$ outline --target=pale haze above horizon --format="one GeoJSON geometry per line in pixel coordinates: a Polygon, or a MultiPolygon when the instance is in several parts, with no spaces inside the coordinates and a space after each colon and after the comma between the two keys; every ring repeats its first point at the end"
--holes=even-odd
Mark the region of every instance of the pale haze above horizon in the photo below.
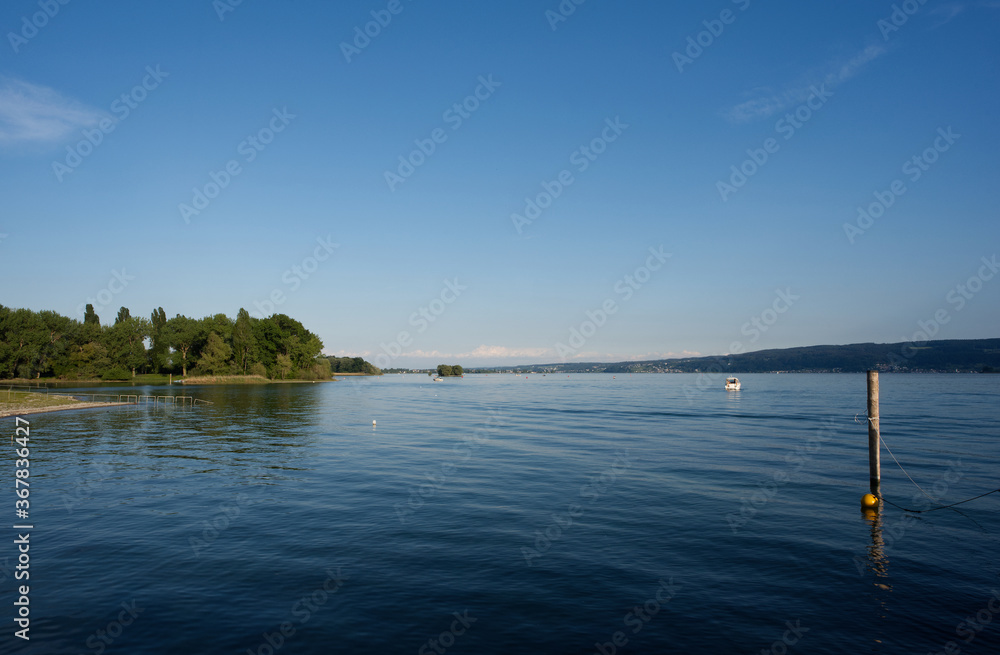
{"type": "Polygon", "coordinates": [[[997,182],[1000,147],[1000,1],[799,3],[740,0],[617,3],[595,0],[485,3],[388,0],[287,3],[227,0],[184,0],[168,3],[88,3],[65,0],[9,0],[0,9],[0,275],[0,304],[81,318],[88,302],[107,325],[124,305],[137,317],[162,307],[168,317],[286,313],[322,339],[327,354],[364,357],[384,368],[643,360],[812,345],[1000,337],[997,182]]]}

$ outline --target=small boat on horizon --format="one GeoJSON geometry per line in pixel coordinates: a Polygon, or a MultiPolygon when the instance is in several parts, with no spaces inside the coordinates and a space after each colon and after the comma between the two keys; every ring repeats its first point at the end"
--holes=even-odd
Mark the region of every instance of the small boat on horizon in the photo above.
{"type": "Polygon", "coordinates": [[[729,377],[726,379],[725,388],[727,390],[741,390],[741,384],[738,378],[734,377],[729,377]]]}

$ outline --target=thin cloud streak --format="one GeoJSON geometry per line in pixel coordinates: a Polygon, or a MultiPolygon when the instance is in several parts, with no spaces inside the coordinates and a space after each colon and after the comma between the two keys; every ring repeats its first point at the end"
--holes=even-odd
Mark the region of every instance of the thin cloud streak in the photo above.
{"type": "MultiPolygon", "coordinates": [[[[702,356],[699,352],[686,350],[679,353],[673,352],[651,352],[639,354],[625,354],[594,351],[581,352],[569,358],[563,358],[552,347],[524,348],[480,345],[472,351],[461,353],[447,353],[436,350],[416,350],[403,353],[396,357],[392,366],[405,368],[412,367],[427,368],[443,363],[462,363],[470,361],[471,366],[486,366],[556,364],[563,362],[586,362],[609,363],[648,361],[702,356]]],[[[356,352],[338,351],[335,356],[360,356],[370,360],[381,353],[372,351],[356,352]]]]}
{"type": "Polygon", "coordinates": [[[0,145],[57,143],[76,130],[95,125],[107,114],[101,111],[65,97],[53,89],[8,77],[0,77],[0,145]]]}
{"type": "Polygon", "coordinates": [[[870,45],[844,64],[837,65],[820,80],[811,84],[787,89],[778,94],[762,95],[739,104],[724,113],[730,121],[736,123],[744,123],[768,117],[789,107],[805,102],[813,93],[813,87],[822,85],[833,88],[857,75],[867,64],[886,53],[887,49],[878,45],[870,45]]]}

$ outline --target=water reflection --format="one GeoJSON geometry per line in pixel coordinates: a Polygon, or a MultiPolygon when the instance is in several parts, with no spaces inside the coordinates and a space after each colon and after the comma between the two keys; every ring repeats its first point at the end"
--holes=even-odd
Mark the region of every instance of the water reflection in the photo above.
{"type": "MultiPolygon", "coordinates": [[[[887,579],[889,575],[888,569],[889,561],[885,552],[886,546],[883,536],[883,520],[880,512],[872,509],[863,509],[862,514],[864,519],[870,526],[871,545],[867,547],[869,568],[879,579],[887,579]]],[[[890,586],[876,583],[879,587],[892,589],[890,586]]]]}

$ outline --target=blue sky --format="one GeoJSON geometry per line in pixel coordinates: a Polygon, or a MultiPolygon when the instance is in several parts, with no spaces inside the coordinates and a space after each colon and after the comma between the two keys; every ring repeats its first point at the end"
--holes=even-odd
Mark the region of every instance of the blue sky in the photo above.
{"type": "Polygon", "coordinates": [[[161,305],[168,315],[282,311],[320,335],[330,353],[365,356],[383,366],[472,365],[639,359],[817,344],[904,340],[924,330],[936,338],[1000,337],[1000,280],[993,280],[998,239],[996,191],[1000,142],[1000,1],[901,3],[863,2],[549,2],[366,1],[106,3],[11,0],[0,9],[0,276],[0,304],[76,315],[89,298],[105,323],[124,305],[144,316],[161,305]]]}

